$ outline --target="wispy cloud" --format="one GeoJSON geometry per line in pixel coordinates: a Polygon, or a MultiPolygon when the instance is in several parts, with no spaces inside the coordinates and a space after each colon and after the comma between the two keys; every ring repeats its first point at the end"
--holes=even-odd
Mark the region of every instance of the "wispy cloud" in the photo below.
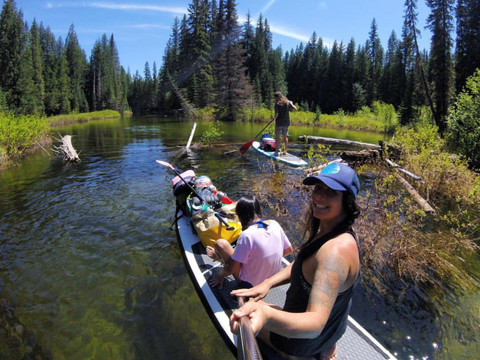
{"type": "Polygon", "coordinates": [[[108,2],[64,2],[56,3],[48,2],[46,5],[47,8],[74,7],[88,7],[105,9],[127,11],[149,11],[170,13],[177,14],[181,15],[186,13],[187,9],[182,7],[178,7],[160,6],[155,5],[125,4],[120,4],[108,2]]]}
{"type": "MultiPolygon", "coordinates": [[[[287,29],[280,26],[273,25],[269,21],[270,31],[275,34],[281,35],[295,39],[306,42],[309,40],[309,37],[303,34],[301,34],[292,30],[287,29]]],[[[238,22],[242,25],[247,21],[247,17],[241,15],[239,16],[238,17],[238,22]]]]}
{"type": "Polygon", "coordinates": [[[273,34],[274,33],[292,38],[302,41],[307,42],[309,39],[309,37],[303,34],[300,34],[291,30],[283,28],[278,26],[272,25],[270,23],[270,30],[273,34]]]}
{"type": "Polygon", "coordinates": [[[265,14],[267,11],[277,0],[270,0],[264,7],[261,12],[263,13],[261,14],[265,14]]]}

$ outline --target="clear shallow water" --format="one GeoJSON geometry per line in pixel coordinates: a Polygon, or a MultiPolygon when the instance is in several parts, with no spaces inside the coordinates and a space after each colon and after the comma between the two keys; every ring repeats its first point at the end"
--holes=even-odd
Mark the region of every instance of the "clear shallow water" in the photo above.
{"type": "MultiPolygon", "coordinates": [[[[211,178],[216,186],[234,198],[263,188],[274,205],[282,203],[290,212],[279,219],[294,244],[299,237],[298,221],[301,211],[296,199],[277,199],[263,181],[275,166],[251,150],[243,157],[237,153],[223,154],[239,147],[259,132],[265,124],[222,124],[223,140],[233,146],[182,152],[193,123],[166,118],[135,117],[122,119],[102,120],[57,128],[54,133],[73,134],[73,145],[80,153],[81,163],[65,164],[61,159],[51,159],[42,151],[24,160],[21,165],[2,174],[0,180],[0,297],[10,300],[15,306],[16,315],[28,330],[34,330],[38,344],[54,354],[55,359],[216,359],[233,358],[211,324],[188,278],[176,243],[175,232],[169,228],[173,220],[174,199],[169,185],[173,175],[154,161],[160,159],[173,163],[179,170],[192,169],[211,178]]],[[[420,358],[467,359],[478,350],[474,335],[461,328],[445,333],[439,330],[438,312],[428,308],[420,300],[426,290],[411,289],[421,295],[405,297],[401,303],[392,303],[377,294],[366,294],[360,288],[355,297],[352,315],[400,359],[420,358]],[[437,343],[440,351],[433,348],[437,343]]],[[[452,300],[454,311],[440,320],[448,323],[453,316],[462,317],[461,306],[478,306],[479,294],[452,300]]],[[[291,127],[292,139],[305,134],[333,137],[337,132],[328,129],[291,127]]],[[[355,133],[345,135],[348,139],[376,143],[384,135],[355,133]]],[[[298,184],[304,175],[301,170],[285,168],[286,183],[298,184]]],[[[206,122],[198,122],[194,143],[208,126],[206,122]]],[[[301,156],[306,149],[304,145],[295,144],[291,150],[301,156]]],[[[275,208],[266,208],[267,215],[273,216],[275,208]]]]}

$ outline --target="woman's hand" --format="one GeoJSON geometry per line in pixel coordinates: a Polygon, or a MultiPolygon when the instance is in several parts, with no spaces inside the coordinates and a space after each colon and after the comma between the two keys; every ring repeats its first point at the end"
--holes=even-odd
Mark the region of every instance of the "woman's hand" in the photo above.
{"type": "Polygon", "coordinates": [[[268,320],[268,316],[269,306],[262,302],[249,301],[245,305],[233,312],[230,318],[230,324],[232,333],[238,334],[240,321],[238,320],[244,316],[248,316],[252,329],[255,335],[260,331],[268,320]]]}
{"type": "Polygon", "coordinates": [[[252,300],[254,301],[258,301],[264,298],[268,293],[271,287],[266,281],[264,281],[256,286],[248,289],[237,289],[232,291],[230,295],[248,297],[252,300]]]}

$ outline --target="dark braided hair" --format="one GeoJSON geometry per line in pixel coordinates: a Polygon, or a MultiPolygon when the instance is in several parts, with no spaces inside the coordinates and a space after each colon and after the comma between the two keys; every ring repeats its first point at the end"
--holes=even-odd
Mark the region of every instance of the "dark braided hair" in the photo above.
{"type": "Polygon", "coordinates": [[[257,198],[253,195],[247,195],[241,197],[238,201],[236,205],[236,213],[241,223],[243,230],[247,228],[250,222],[257,218],[262,218],[262,210],[259,202],[257,198]]]}

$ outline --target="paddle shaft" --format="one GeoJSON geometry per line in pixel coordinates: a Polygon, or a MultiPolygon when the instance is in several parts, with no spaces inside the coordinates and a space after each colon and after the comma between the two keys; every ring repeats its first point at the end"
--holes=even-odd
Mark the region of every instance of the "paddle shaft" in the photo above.
{"type": "Polygon", "coordinates": [[[259,136],[275,119],[275,117],[273,117],[271,121],[255,136],[255,138],[259,136]]]}
{"type": "Polygon", "coordinates": [[[273,117],[271,121],[256,135],[253,139],[246,143],[241,147],[239,151],[242,155],[245,154],[252,145],[257,136],[258,136],[272,123],[275,119],[275,117],[273,117]]]}
{"type": "MultiPolygon", "coordinates": [[[[244,316],[239,319],[239,331],[237,343],[237,360],[262,360],[262,356],[259,348],[249,320],[248,316],[244,316]]],[[[240,309],[244,304],[244,299],[242,296],[238,296],[238,305],[240,309]]]]}

